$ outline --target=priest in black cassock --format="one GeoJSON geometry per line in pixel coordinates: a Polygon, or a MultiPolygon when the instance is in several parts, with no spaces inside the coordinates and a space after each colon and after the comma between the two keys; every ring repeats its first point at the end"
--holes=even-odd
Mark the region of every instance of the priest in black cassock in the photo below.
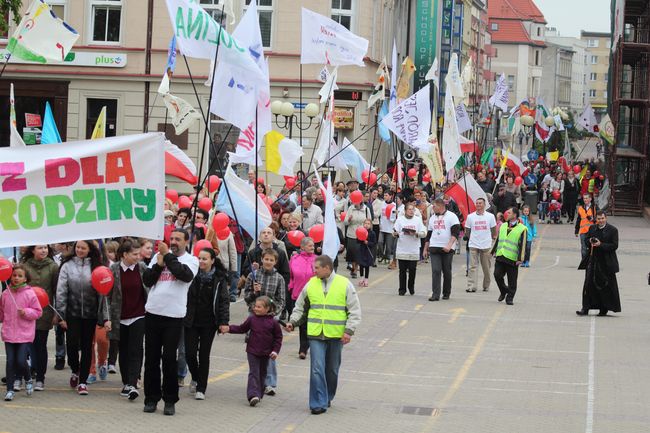
{"type": "Polygon", "coordinates": [[[584,239],[590,254],[582,260],[578,269],[586,271],[582,295],[582,309],[575,312],[581,316],[587,315],[590,309],[600,310],[598,316],[606,316],[608,311],[620,312],[621,308],[616,274],[620,271],[616,251],[618,247],[618,229],[607,222],[607,216],[605,212],[599,211],[596,216],[596,224],[592,225],[584,239]]]}

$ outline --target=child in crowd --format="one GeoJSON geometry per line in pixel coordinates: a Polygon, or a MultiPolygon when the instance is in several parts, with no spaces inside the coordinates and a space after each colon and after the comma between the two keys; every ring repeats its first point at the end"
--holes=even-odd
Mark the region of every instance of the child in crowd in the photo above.
{"type": "Polygon", "coordinates": [[[275,362],[280,351],[282,343],[282,330],[277,320],[273,318],[274,310],[273,301],[267,296],[260,296],[255,299],[252,309],[253,313],[240,326],[232,325],[226,328],[226,332],[237,334],[250,333],[247,343],[246,349],[249,366],[249,371],[247,387],[247,396],[250,406],[256,406],[265,395],[264,382],[267,372],[267,366],[271,361],[275,362]]]}
{"type": "Polygon", "coordinates": [[[366,240],[362,241],[357,238],[357,244],[358,256],[357,260],[360,267],[360,276],[359,287],[367,287],[368,285],[369,271],[370,267],[374,262],[374,258],[372,253],[373,249],[377,242],[376,235],[373,229],[373,223],[371,219],[366,219],[363,224],[363,227],[368,231],[368,236],[366,240]]]}
{"type": "Polygon", "coordinates": [[[522,213],[521,220],[527,229],[527,240],[526,244],[525,257],[524,261],[521,266],[524,267],[530,267],[530,262],[531,250],[533,241],[537,238],[537,227],[533,215],[531,214],[529,205],[524,205],[522,209],[522,213]]]}
{"type": "Polygon", "coordinates": [[[544,222],[549,210],[549,203],[551,199],[551,193],[548,182],[543,182],[540,189],[538,193],[538,204],[539,218],[540,222],[544,222]]]}
{"type": "Polygon", "coordinates": [[[498,212],[496,215],[496,232],[499,233],[499,231],[501,224],[503,224],[505,221],[503,214],[504,213],[498,212]]]}
{"type": "Polygon", "coordinates": [[[36,321],[42,314],[42,309],[34,291],[29,285],[29,276],[23,265],[14,265],[8,289],[4,291],[0,297],[0,322],[2,322],[2,329],[1,333],[2,339],[5,343],[6,361],[6,381],[7,391],[4,401],[12,401],[15,395],[14,382],[25,377],[25,388],[28,396],[33,394],[33,384],[27,362],[29,348],[35,337],[36,321]]]}
{"type": "Polygon", "coordinates": [[[550,215],[550,221],[551,221],[556,224],[561,224],[561,203],[554,199],[552,199],[549,207],[550,215]]]}

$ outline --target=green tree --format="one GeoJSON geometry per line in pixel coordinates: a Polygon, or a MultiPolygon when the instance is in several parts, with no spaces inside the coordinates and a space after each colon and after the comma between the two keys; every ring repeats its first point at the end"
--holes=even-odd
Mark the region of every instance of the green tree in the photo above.
{"type": "MultiPolygon", "coordinates": [[[[15,23],[19,24],[22,18],[21,11],[22,4],[22,0],[0,0],[0,16],[7,17],[11,14],[15,23]]],[[[0,22],[0,32],[5,33],[8,29],[8,20],[1,19],[0,22]]]]}

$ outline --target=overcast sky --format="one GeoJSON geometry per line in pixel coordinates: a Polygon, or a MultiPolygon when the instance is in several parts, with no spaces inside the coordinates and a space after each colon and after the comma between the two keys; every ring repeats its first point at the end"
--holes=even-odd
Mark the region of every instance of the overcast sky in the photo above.
{"type": "Polygon", "coordinates": [[[549,27],[556,27],[562,36],[566,36],[579,37],[581,30],[601,32],[610,32],[610,0],[533,0],[544,15],[549,27]]]}

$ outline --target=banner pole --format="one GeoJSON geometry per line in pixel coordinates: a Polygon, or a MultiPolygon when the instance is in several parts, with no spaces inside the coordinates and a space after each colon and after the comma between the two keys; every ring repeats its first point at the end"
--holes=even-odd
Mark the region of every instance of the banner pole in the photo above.
{"type": "Polygon", "coordinates": [[[0,71],[0,76],[1,78],[3,74],[7,65],[12,54],[10,53],[6,56],[5,61],[5,62],[1,70],[0,71]]]}

